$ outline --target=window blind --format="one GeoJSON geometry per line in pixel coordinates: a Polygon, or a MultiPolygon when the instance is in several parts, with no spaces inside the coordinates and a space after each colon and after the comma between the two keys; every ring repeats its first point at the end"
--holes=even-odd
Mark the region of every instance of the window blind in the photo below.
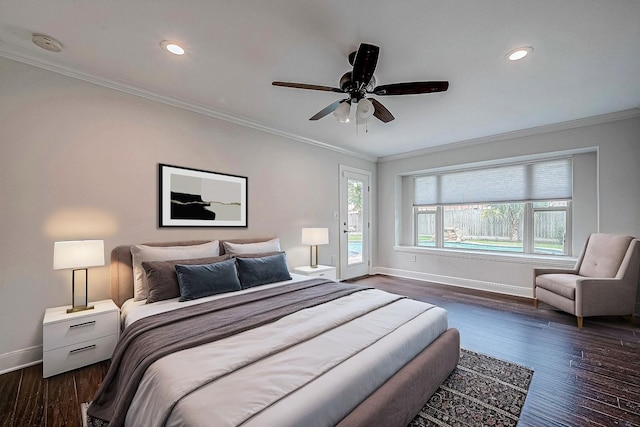
{"type": "Polygon", "coordinates": [[[444,172],[435,174],[414,177],[414,205],[442,205],[499,202],[520,202],[544,200],[560,200],[572,198],[572,159],[568,157],[529,162],[444,172]]]}

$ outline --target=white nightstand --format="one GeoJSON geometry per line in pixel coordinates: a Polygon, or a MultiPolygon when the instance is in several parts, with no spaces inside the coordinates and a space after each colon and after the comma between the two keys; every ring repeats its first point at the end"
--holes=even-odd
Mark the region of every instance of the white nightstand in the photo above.
{"type": "Polygon", "coordinates": [[[315,269],[309,266],[305,266],[299,267],[294,268],[293,272],[299,274],[316,277],[320,277],[332,280],[337,280],[336,267],[323,265],[318,265],[315,269]]]}
{"type": "Polygon", "coordinates": [[[69,306],[46,309],[43,322],[43,377],[47,377],[105,360],[111,357],[119,337],[120,328],[119,309],[112,300],[93,301],[94,309],[70,313],[65,312],[69,306]]]}

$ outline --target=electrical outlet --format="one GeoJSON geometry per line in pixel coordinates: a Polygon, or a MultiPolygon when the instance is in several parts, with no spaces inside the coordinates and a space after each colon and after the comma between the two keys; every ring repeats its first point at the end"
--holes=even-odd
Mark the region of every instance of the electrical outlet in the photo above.
{"type": "Polygon", "coordinates": [[[416,262],[416,255],[414,254],[410,254],[410,262],[416,262]]]}
{"type": "Polygon", "coordinates": [[[334,220],[338,220],[339,218],[339,213],[336,211],[334,211],[333,214],[333,218],[334,220]]]}

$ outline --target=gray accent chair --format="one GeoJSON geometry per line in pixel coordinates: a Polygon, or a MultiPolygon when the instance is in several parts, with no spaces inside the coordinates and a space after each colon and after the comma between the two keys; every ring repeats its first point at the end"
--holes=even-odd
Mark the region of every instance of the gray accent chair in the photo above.
{"type": "Polygon", "coordinates": [[[538,308],[538,301],[542,301],[571,314],[577,316],[578,327],[582,329],[584,317],[621,315],[622,316],[633,316],[635,307],[640,265],[640,241],[630,236],[611,234],[595,233],[590,235],[573,270],[534,268],[534,306],[538,308]]]}

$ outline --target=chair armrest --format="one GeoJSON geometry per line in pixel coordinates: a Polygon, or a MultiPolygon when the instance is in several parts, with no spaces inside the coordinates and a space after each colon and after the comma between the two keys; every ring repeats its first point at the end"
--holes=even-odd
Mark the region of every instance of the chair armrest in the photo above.
{"type": "Polygon", "coordinates": [[[575,269],[569,269],[549,268],[534,268],[534,278],[540,275],[547,274],[578,274],[578,271],[575,269]]]}
{"type": "Polygon", "coordinates": [[[635,303],[635,284],[618,278],[581,278],[576,281],[576,315],[582,317],[604,315],[625,315],[634,313],[635,303]]]}

